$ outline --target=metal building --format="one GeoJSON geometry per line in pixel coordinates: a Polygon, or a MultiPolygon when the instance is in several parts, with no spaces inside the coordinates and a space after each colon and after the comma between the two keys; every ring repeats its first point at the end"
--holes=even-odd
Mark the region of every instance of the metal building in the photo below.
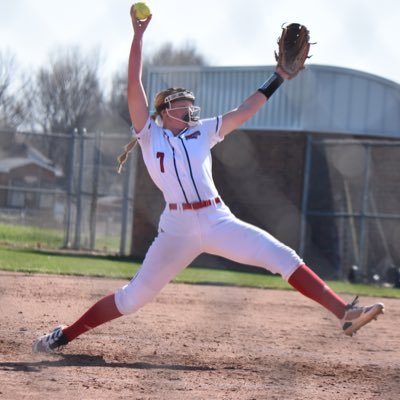
{"type": "MultiPolygon", "coordinates": [[[[285,83],[257,115],[241,127],[241,135],[232,134],[213,150],[213,175],[223,198],[237,216],[268,231],[297,250],[306,262],[326,278],[348,278],[356,265],[363,280],[382,280],[400,265],[400,188],[400,85],[377,76],[354,70],[323,65],[309,65],[294,79],[285,83]]],[[[265,81],[274,70],[274,66],[253,67],[154,67],[148,72],[147,91],[150,102],[158,91],[173,86],[185,87],[193,91],[202,110],[202,117],[215,116],[236,107],[265,81]]],[[[132,255],[143,256],[155,234],[159,213],[163,207],[162,197],[149,181],[139,156],[135,190],[132,255]]],[[[224,267],[232,266],[224,260],[203,257],[197,264],[224,267]]]]}
{"type": "MultiPolygon", "coordinates": [[[[319,65],[308,65],[295,79],[285,83],[271,99],[271,104],[242,127],[246,129],[303,131],[325,133],[341,133],[355,135],[368,135],[380,137],[400,137],[400,85],[377,76],[350,69],[319,65]]],[[[183,86],[193,91],[198,99],[197,103],[202,109],[202,116],[212,116],[226,111],[239,105],[241,101],[259,87],[273,71],[274,67],[261,67],[184,67],[154,68],[150,71],[148,83],[149,98],[153,98],[157,91],[170,86],[183,86]]]]}

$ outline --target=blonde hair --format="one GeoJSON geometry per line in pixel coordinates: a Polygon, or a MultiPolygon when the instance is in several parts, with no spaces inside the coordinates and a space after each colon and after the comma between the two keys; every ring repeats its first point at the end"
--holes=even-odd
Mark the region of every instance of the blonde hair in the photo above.
{"type": "MultiPolygon", "coordinates": [[[[188,89],[177,87],[172,87],[159,92],[155,95],[154,102],[154,108],[155,110],[151,116],[154,121],[158,117],[162,119],[161,113],[164,109],[169,108],[171,102],[166,102],[167,97],[177,93],[186,93],[190,100],[194,101],[194,97],[192,93],[187,90],[188,89]]],[[[135,147],[137,143],[137,139],[133,138],[128,144],[124,146],[124,152],[117,157],[118,163],[118,173],[121,173],[124,164],[129,154],[135,147]]],[[[184,99],[184,96],[180,97],[184,99]]]]}
{"type": "Polygon", "coordinates": [[[118,174],[120,174],[122,170],[122,168],[125,163],[129,153],[133,150],[137,143],[137,139],[135,138],[133,138],[129,143],[124,146],[124,152],[117,157],[118,163],[118,174]]]}

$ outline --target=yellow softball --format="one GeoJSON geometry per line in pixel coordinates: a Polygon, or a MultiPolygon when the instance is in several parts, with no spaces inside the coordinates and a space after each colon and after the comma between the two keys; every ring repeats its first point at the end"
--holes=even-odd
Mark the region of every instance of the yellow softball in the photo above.
{"type": "Polygon", "coordinates": [[[136,18],[137,19],[141,21],[146,20],[151,14],[150,8],[143,2],[137,2],[132,5],[133,11],[134,9],[134,14],[136,18]]]}

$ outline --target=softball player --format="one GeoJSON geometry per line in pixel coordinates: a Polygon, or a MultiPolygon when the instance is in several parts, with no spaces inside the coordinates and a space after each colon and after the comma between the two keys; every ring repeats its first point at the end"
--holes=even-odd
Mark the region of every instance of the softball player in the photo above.
{"type": "Polygon", "coordinates": [[[328,287],[300,258],[295,251],[280,242],[268,233],[236,218],[220,197],[212,179],[210,149],[250,118],[261,108],[287,77],[280,68],[256,91],[237,108],[214,118],[200,119],[200,109],[195,104],[195,95],[184,88],[169,88],[157,94],[154,101],[155,115],[149,116],[147,99],[141,81],[142,59],[142,37],[152,17],[141,22],[131,15],[134,33],[129,59],[128,82],[128,103],[133,126],[134,138],[126,147],[126,151],[119,159],[122,165],[137,140],[140,146],[146,166],[153,181],[163,193],[166,205],[160,219],[158,234],[148,251],[139,271],[128,284],[100,300],[71,325],[58,327],[48,334],[37,339],[32,347],[34,352],[48,352],[67,344],[83,333],[99,325],[124,315],[133,313],[153,299],[168,282],[203,252],[222,256],[240,263],[262,267],[274,273],[278,273],[302,294],[319,303],[337,317],[345,334],[349,336],[383,312],[384,306],[380,303],[365,307],[355,306],[356,300],[348,304],[328,287]]]}

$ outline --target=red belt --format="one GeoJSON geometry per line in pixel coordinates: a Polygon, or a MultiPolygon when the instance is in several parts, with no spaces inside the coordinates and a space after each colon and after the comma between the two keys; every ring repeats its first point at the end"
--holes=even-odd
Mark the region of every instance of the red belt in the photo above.
{"type": "Polygon", "coordinates": [[[195,210],[211,206],[214,202],[216,204],[221,203],[221,199],[218,197],[213,198],[215,199],[211,199],[198,202],[190,203],[184,203],[180,204],[174,203],[169,203],[168,207],[169,207],[170,210],[176,210],[180,208],[183,210],[195,210]]]}

